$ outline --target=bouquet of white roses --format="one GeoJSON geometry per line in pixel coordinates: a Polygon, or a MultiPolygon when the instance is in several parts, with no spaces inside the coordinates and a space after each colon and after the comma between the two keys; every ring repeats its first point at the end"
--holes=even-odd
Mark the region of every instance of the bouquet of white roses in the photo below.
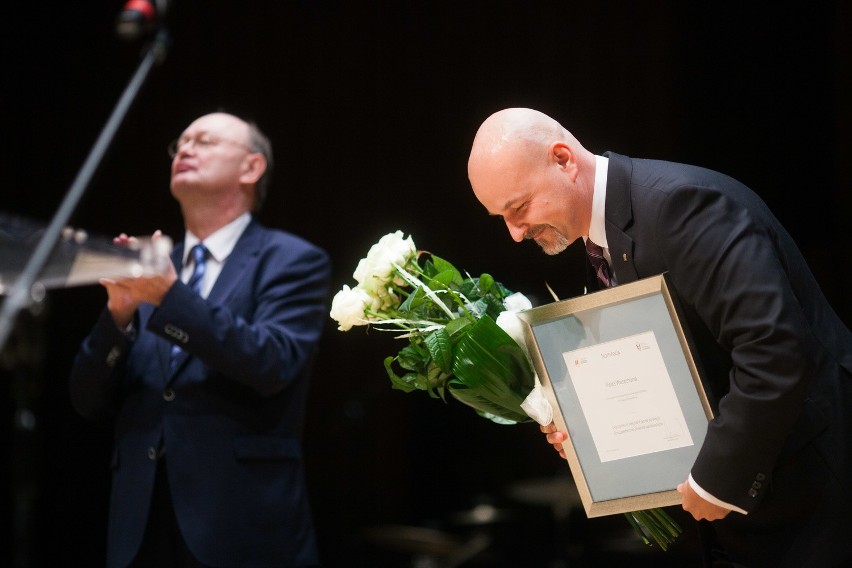
{"type": "MultiPolygon", "coordinates": [[[[543,426],[552,422],[552,410],[544,398],[525,349],[521,325],[514,312],[533,306],[521,293],[513,293],[487,273],[474,277],[461,274],[451,263],[437,256],[417,250],[411,237],[405,238],[401,230],[383,236],[359,263],[353,275],[357,285],[353,288],[345,284],[333,299],[330,315],[339,325],[338,330],[347,331],[356,326],[370,326],[374,329],[398,332],[396,337],[408,340],[395,356],[387,356],[384,365],[393,387],[408,392],[420,390],[445,400],[446,392],[474,409],[481,416],[505,425],[534,420],[543,426]]],[[[661,508],[624,514],[646,545],[652,539],[665,551],[682,530],[661,508]]]]}
{"type": "Polygon", "coordinates": [[[385,358],[385,368],[393,387],[408,392],[419,389],[445,400],[446,393],[475,409],[478,414],[500,423],[517,423],[531,420],[521,406],[535,386],[534,375],[526,355],[516,340],[495,322],[513,301],[530,308],[528,300],[510,291],[486,273],[476,277],[461,274],[451,263],[437,256],[417,251],[411,237],[405,238],[401,230],[384,236],[359,263],[354,273],[357,284],[353,289],[345,284],[333,299],[330,316],[338,322],[340,331],[347,331],[354,326],[369,325],[375,329],[396,331],[397,337],[409,340],[396,355],[385,358]]]}

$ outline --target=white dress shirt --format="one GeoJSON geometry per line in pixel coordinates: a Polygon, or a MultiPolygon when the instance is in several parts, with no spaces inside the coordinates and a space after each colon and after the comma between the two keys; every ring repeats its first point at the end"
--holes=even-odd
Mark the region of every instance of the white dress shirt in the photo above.
{"type": "MultiPolygon", "coordinates": [[[[207,298],[221,271],[225,261],[232,251],[236,243],[251,220],[251,214],[247,212],[241,215],[231,222],[208,236],[203,242],[208,251],[208,255],[206,263],[206,269],[201,284],[199,293],[201,297],[207,298]]],[[[181,279],[184,283],[188,282],[194,267],[192,262],[187,263],[187,258],[193,247],[201,241],[193,234],[188,229],[185,234],[182,264],[181,279]]]]}

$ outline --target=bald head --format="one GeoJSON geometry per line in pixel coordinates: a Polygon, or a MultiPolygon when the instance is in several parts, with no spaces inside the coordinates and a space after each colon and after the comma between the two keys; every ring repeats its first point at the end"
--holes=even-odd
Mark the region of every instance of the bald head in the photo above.
{"type": "Polygon", "coordinates": [[[535,239],[550,255],[559,252],[575,239],[588,233],[594,177],[594,155],[587,151],[571,133],[550,117],[536,110],[524,108],[508,108],[493,114],[484,121],[475,135],[468,163],[468,174],[475,195],[491,214],[502,216],[514,240],[535,239]]]}
{"type": "Polygon", "coordinates": [[[476,166],[481,161],[493,158],[505,158],[508,153],[541,153],[554,141],[566,138],[576,141],[571,134],[552,118],[536,110],[524,108],[509,108],[494,113],[484,121],[478,130],[474,139],[469,164],[476,166]]]}

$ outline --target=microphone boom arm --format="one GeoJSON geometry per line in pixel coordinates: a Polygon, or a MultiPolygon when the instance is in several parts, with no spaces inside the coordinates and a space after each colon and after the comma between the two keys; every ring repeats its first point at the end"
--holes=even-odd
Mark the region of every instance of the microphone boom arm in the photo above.
{"type": "Polygon", "coordinates": [[[68,222],[102,160],[124,118],[154,65],[161,62],[165,56],[168,39],[165,28],[158,31],[138,67],[124,91],[81,168],[23,270],[11,286],[0,311],[0,350],[1,352],[14,325],[18,312],[30,304],[32,287],[44,267],[61,236],[62,229],[68,222]]]}

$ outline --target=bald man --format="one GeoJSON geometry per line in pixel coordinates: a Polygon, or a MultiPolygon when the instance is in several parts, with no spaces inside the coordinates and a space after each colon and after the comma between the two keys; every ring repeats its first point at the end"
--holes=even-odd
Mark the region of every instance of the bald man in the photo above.
{"type": "MultiPolygon", "coordinates": [[[[698,520],[709,521],[721,545],[708,546],[708,555],[720,565],[765,566],[842,566],[852,559],[852,335],[831,308],[792,238],[755,193],[731,177],[699,167],[655,160],[635,159],[610,152],[598,156],[585,148],[567,129],[547,115],[531,109],[505,109],[487,118],[476,133],[468,164],[469,179],[476,197],[491,215],[501,216],[515,242],[532,239],[548,254],[558,254],[579,238],[599,245],[611,271],[610,286],[667,272],[684,308],[686,322],[694,338],[703,380],[714,402],[714,417],[688,479],[679,485],[684,509],[698,520]]],[[[562,457],[565,434],[551,426],[541,428],[562,457]]]]}
{"type": "Polygon", "coordinates": [[[187,566],[302,567],[319,565],[304,477],[301,446],[308,382],[324,322],[330,274],[329,258],[323,250],[292,234],[266,228],[252,218],[264,198],[272,164],[271,143],[256,126],[228,113],[213,113],[194,120],[171,146],[171,193],[180,205],[186,229],[183,243],[175,248],[172,265],[164,274],[119,280],[101,280],[108,296],[106,308],[79,351],[70,378],[71,400],[79,414],[91,419],[111,418],[115,424],[106,566],[111,567],[182,567],[187,566]]]}

